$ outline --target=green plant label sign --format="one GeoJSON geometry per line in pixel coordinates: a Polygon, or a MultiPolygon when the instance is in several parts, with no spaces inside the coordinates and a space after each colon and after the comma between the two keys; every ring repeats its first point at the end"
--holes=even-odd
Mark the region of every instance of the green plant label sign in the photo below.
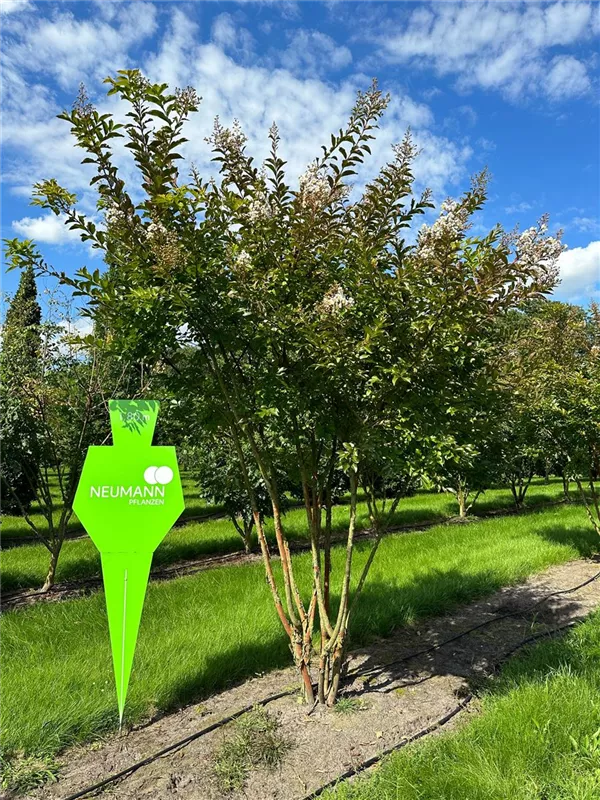
{"type": "Polygon", "coordinates": [[[152,440],[159,409],[158,401],[114,400],[108,404],[114,446],[92,446],[88,450],[74,502],[74,510],[100,552],[120,719],[122,721],[128,685],[153,553],[184,509],[184,503],[175,450],[172,446],[152,446],[152,440]]]}

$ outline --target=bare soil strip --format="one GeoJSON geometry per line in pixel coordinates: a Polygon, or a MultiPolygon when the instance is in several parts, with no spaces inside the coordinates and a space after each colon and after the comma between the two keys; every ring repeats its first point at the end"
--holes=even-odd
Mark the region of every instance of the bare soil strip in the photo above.
{"type": "MultiPolygon", "coordinates": [[[[8,593],[1,593],[0,612],[29,606],[39,602],[50,602],[67,600],[88,595],[102,586],[101,577],[93,578],[55,584],[50,591],[44,592],[39,590],[23,589],[8,593]]],[[[168,580],[227,565],[235,565],[261,562],[261,553],[247,554],[241,550],[228,553],[203,556],[198,559],[180,561],[167,566],[152,568],[149,580],[168,580]]],[[[386,535],[397,533],[424,531],[439,525],[467,524],[489,518],[530,513],[563,504],[562,500],[539,505],[529,509],[504,509],[488,512],[479,516],[473,516],[466,518],[455,517],[444,520],[438,519],[390,527],[386,535]]],[[[294,552],[302,552],[310,549],[310,542],[299,540],[290,540],[290,549],[294,552]]],[[[355,540],[373,538],[373,533],[369,528],[355,533],[355,540]]],[[[332,536],[332,544],[343,543],[347,540],[345,535],[332,536]]],[[[278,556],[273,552],[272,558],[278,561],[278,556]]],[[[190,517],[187,522],[192,521],[190,517]]]]}
{"type": "MultiPolygon", "coordinates": [[[[552,592],[576,586],[598,573],[598,560],[578,560],[555,567],[440,618],[424,621],[413,628],[398,630],[393,636],[353,653],[343,696],[357,701],[358,709],[348,713],[316,710],[311,714],[290,695],[269,704],[267,710],[279,720],[283,734],[293,744],[277,771],[256,770],[250,774],[244,792],[236,794],[248,800],[299,800],[348,770],[416,734],[452,711],[484,678],[493,673],[496,664],[520,642],[532,634],[551,630],[581,619],[600,606],[600,580],[569,594],[553,597],[533,609],[529,607],[552,592]],[[497,621],[439,649],[398,664],[390,664],[492,618],[497,621]],[[509,611],[517,616],[501,618],[509,611]]],[[[262,698],[298,684],[292,668],[260,676],[194,705],[121,735],[108,738],[101,744],[66,751],[60,780],[27,796],[47,800],[65,797],[99,781],[262,698]]],[[[102,792],[104,796],[142,800],[173,800],[174,796],[191,800],[223,800],[214,775],[214,751],[227,733],[227,727],[216,730],[150,763],[102,792]]],[[[449,722],[446,728],[477,712],[477,700],[449,722]]]]}

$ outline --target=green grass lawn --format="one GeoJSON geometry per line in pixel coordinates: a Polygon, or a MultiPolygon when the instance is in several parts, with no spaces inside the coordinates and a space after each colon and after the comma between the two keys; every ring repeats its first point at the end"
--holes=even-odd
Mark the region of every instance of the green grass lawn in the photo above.
{"type": "MultiPolygon", "coordinates": [[[[153,566],[164,566],[186,559],[197,558],[208,554],[232,552],[241,549],[241,539],[230,520],[220,519],[174,527],[161,543],[154,556],[153,566]]],[[[31,544],[7,549],[0,554],[3,591],[8,592],[23,588],[39,588],[43,583],[48,565],[48,553],[42,544],[31,544]]],[[[456,505],[451,495],[431,492],[420,492],[401,501],[393,523],[400,525],[435,520],[442,521],[456,514],[456,505]]],[[[59,560],[56,578],[58,583],[100,576],[100,560],[98,552],[88,537],[78,540],[65,542],[59,560]]],[[[540,478],[531,488],[526,499],[530,507],[561,498],[562,484],[558,480],[546,485],[540,478]]],[[[493,489],[484,494],[474,509],[475,513],[484,513],[493,510],[512,507],[512,498],[508,489],[493,489]]],[[[286,531],[291,538],[303,539],[307,537],[306,516],[303,508],[294,508],[285,515],[284,524],[286,531]]],[[[341,504],[333,507],[332,520],[334,532],[343,533],[347,528],[349,510],[347,505],[341,504]]],[[[366,503],[361,503],[358,510],[358,523],[361,528],[369,525],[366,503]]],[[[268,520],[266,526],[269,537],[273,539],[272,526],[268,520]]]]}
{"type": "MultiPolygon", "coordinates": [[[[149,586],[126,709],[126,721],[133,722],[188,703],[265,670],[287,665],[290,661],[288,644],[272,606],[261,564],[221,568],[149,586]]],[[[437,526],[425,532],[389,536],[383,541],[350,630],[354,647],[425,616],[439,614],[547,567],[592,552],[597,542],[581,506],[555,506],[523,516],[493,519],[462,526],[437,526]]],[[[90,597],[7,612],[1,618],[2,647],[0,657],[2,743],[5,750],[51,755],[70,743],[88,741],[116,727],[118,720],[103,592],[90,597]]],[[[293,559],[304,591],[308,590],[311,571],[309,554],[297,554],[293,559]]],[[[334,576],[340,577],[345,548],[337,546],[333,554],[334,576]]],[[[357,544],[355,570],[367,559],[369,542],[357,544]]]]}
{"type": "Polygon", "coordinates": [[[509,800],[597,800],[600,796],[600,614],[596,613],[562,639],[539,644],[508,662],[499,680],[491,682],[482,698],[481,714],[456,731],[415,744],[389,757],[372,777],[344,784],[324,795],[325,800],[509,800]]]}
{"type": "MultiPolygon", "coordinates": [[[[182,474],[182,483],[186,507],[181,518],[193,516],[207,515],[221,510],[221,506],[208,503],[205,499],[201,498],[194,480],[188,474],[182,474]]],[[[23,517],[11,515],[3,515],[2,524],[2,537],[6,540],[17,540],[21,537],[30,537],[35,535],[31,528],[23,517]]],[[[56,504],[54,517],[58,522],[63,506],[60,496],[58,481],[55,477],[51,482],[52,486],[52,494],[56,504]]],[[[47,521],[40,512],[38,503],[33,503],[31,510],[31,519],[43,531],[47,530],[47,521]]],[[[83,533],[83,529],[77,517],[73,514],[68,525],[68,535],[75,535],[83,533]]]]}

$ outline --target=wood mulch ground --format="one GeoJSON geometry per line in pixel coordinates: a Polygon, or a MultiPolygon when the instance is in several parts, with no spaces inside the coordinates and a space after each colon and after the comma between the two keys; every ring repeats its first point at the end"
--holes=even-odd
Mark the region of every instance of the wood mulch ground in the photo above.
{"type": "MultiPolygon", "coordinates": [[[[487,676],[493,674],[499,662],[528,636],[580,620],[600,605],[600,579],[570,594],[558,595],[532,609],[528,608],[552,592],[571,588],[594,576],[600,569],[597,560],[576,560],[550,569],[442,617],[424,621],[352,654],[348,680],[342,696],[358,701],[358,709],[348,713],[316,710],[309,715],[305,706],[299,705],[297,696],[289,695],[267,705],[267,711],[279,720],[281,732],[291,745],[280,766],[272,772],[262,768],[250,772],[244,791],[224,796],[214,774],[214,755],[231,725],[218,729],[146,765],[103,791],[103,796],[141,800],[148,798],[155,800],[222,800],[226,797],[248,800],[299,800],[351,768],[416,734],[450,712],[487,676]],[[439,643],[484,621],[497,621],[433,652],[390,666],[391,662],[439,643]],[[501,618],[510,610],[515,616],[501,618]]],[[[34,792],[27,797],[45,800],[64,798],[156,752],[262,698],[295,686],[298,679],[291,668],[262,675],[192,706],[87,747],[73,748],[62,755],[64,764],[58,781],[34,792]]],[[[476,699],[443,729],[454,726],[478,711],[476,699]]]]}

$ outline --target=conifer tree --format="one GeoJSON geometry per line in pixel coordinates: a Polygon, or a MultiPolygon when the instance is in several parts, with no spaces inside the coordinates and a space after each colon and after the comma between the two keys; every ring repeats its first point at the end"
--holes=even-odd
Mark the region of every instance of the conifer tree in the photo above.
{"type": "Polygon", "coordinates": [[[41,310],[37,297],[37,289],[33,267],[29,265],[22,272],[18,288],[8,307],[3,328],[3,346],[0,360],[1,400],[0,423],[1,447],[1,508],[4,513],[21,513],[30,506],[36,495],[37,467],[39,452],[36,433],[35,410],[30,407],[25,390],[29,382],[37,379],[40,368],[41,328],[41,310]]]}

